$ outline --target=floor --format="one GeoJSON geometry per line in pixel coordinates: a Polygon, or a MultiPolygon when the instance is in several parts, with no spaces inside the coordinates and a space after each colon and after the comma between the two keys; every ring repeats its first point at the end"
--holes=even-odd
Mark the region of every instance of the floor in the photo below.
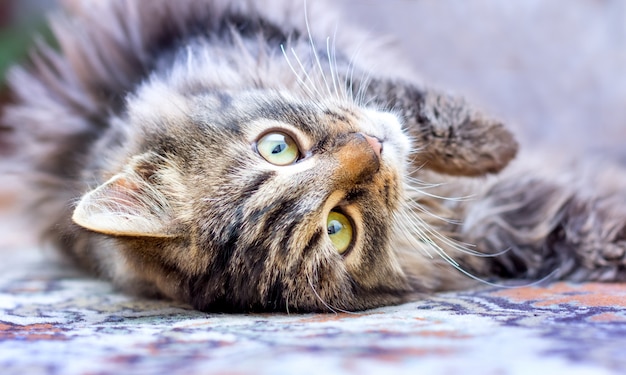
{"type": "Polygon", "coordinates": [[[53,267],[43,258],[30,251],[14,259],[5,257],[0,265],[0,367],[3,375],[156,374],[349,374],[479,374],[484,375],[551,374],[586,375],[622,374],[626,366],[626,285],[553,283],[548,285],[513,288],[493,288],[435,295],[420,301],[352,314],[206,314],[172,303],[134,298],[116,292],[108,284],[61,267],[53,267]]]}

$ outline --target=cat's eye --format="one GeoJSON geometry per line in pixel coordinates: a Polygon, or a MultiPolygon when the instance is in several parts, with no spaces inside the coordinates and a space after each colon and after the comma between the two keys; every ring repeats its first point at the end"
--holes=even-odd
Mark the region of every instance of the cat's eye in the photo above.
{"type": "Polygon", "coordinates": [[[327,232],[330,239],[339,254],[344,254],[349,248],[352,242],[353,236],[353,229],[351,221],[344,214],[335,211],[331,211],[328,216],[327,221],[327,232]]]}
{"type": "Polygon", "coordinates": [[[297,144],[292,137],[281,132],[273,132],[265,135],[259,139],[256,146],[259,153],[266,161],[275,165],[282,166],[293,164],[300,157],[300,151],[297,144]]]}

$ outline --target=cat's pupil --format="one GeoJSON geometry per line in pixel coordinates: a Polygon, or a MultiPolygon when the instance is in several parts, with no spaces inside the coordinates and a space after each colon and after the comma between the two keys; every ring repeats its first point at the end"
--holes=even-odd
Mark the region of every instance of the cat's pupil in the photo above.
{"type": "Polygon", "coordinates": [[[280,143],[279,145],[278,143],[272,151],[272,154],[278,154],[284,151],[287,147],[286,143],[280,143]]]}
{"type": "Polygon", "coordinates": [[[327,228],[328,234],[329,235],[333,235],[339,232],[343,229],[343,225],[338,221],[334,220],[328,224],[328,230],[327,228]]]}

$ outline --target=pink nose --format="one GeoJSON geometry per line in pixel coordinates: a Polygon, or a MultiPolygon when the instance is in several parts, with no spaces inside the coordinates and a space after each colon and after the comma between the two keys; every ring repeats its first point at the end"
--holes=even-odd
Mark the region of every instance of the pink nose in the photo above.
{"type": "Polygon", "coordinates": [[[379,157],[381,156],[382,148],[382,144],[377,138],[369,136],[365,134],[363,134],[369,145],[370,145],[377,155],[379,157]]]}

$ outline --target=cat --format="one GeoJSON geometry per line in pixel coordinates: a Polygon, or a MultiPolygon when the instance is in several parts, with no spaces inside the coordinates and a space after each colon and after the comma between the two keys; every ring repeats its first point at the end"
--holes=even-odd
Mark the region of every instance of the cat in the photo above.
{"type": "Polygon", "coordinates": [[[536,161],[520,152],[514,134],[504,123],[479,111],[463,99],[422,84],[396,54],[355,27],[350,27],[321,1],[105,0],[96,2],[66,1],[65,12],[50,21],[59,48],[40,43],[29,66],[12,68],[8,80],[15,101],[2,114],[15,153],[6,163],[17,167],[32,186],[29,211],[41,224],[41,234],[81,267],[131,293],[180,301],[204,311],[354,311],[409,301],[425,293],[465,288],[503,278],[623,281],[626,277],[626,193],[622,167],[608,163],[549,166],[550,153],[536,161]]]}

